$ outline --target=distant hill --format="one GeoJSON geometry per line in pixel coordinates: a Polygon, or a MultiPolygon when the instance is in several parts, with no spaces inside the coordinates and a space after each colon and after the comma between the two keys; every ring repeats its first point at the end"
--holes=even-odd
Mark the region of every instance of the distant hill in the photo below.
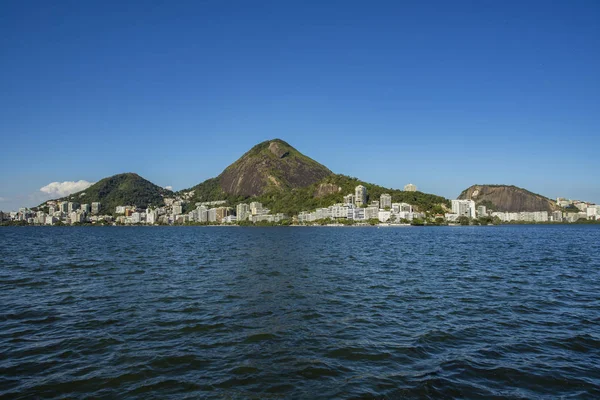
{"type": "Polygon", "coordinates": [[[560,209],[555,202],[550,199],[543,196],[515,186],[503,185],[473,185],[465,190],[459,195],[458,199],[471,199],[475,201],[477,205],[484,205],[489,209],[496,211],[509,212],[554,211],[560,209]]]}
{"type": "Polygon", "coordinates": [[[102,179],[85,190],[75,193],[63,198],[57,199],[59,201],[73,201],[83,204],[90,204],[93,202],[101,202],[102,212],[110,213],[114,213],[116,206],[121,205],[134,205],[140,207],[147,207],[148,205],[159,206],[164,205],[163,197],[167,197],[174,194],[170,191],[160,187],[134,173],[124,173],[102,179]]]}
{"type": "Polygon", "coordinates": [[[258,144],[222,172],[218,177],[209,179],[189,189],[180,192],[184,193],[193,191],[190,201],[191,208],[195,202],[222,200],[227,200],[231,206],[243,201],[260,201],[273,212],[282,212],[293,216],[300,211],[323,207],[342,201],[342,196],[354,192],[354,188],[360,184],[366,186],[370,200],[378,200],[381,193],[390,193],[394,202],[405,202],[415,205],[422,211],[433,210],[437,205],[439,213],[443,211],[439,205],[449,205],[448,200],[442,197],[418,192],[406,192],[386,188],[349,177],[332,173],[328,168],[306,156],[282,140],[276,139],[258,144]]]}

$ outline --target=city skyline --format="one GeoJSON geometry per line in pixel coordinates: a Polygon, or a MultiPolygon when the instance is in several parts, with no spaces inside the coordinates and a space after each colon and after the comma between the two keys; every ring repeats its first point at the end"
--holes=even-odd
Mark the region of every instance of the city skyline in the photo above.
{"type": "Polygon", "coordinates": [[[433,2],[420,5],[382,2],[370,7],[358,2],[285,4],[269,3],[227,5],[214,2],[142,7],[143,3],[107,4],[7,4],[0,18],[1,48],[4,56],[0,71],[0,130],[6,146],[0,161],[0,211],[38,204],[62,190],[123,172],[132,171],[161,186],[181,191],[216,175],[255,144],[278,136],[333,171],[395,189],[414,182],[421,191],[455,199],[463,189],[475,184],[512,184],[552,198],[563,197],[600,203],[600,187],[593,181],[599,165],[596,145],[600,123],[599,38],[600,5],[595,2],[486,4],[433,2]],[[47,187],[53,182],[74,182],[47,187]]]}

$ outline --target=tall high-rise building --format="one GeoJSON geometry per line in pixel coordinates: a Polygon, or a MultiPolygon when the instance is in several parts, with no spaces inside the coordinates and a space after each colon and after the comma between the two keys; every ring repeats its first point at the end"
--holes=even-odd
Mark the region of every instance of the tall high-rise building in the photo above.
{"type": "Polygon", "coordinates": [[[392,206],[392,199],[391,195],[387,194],[382,194],[380,197],[380,208],[391,208],[392,206]]]}
{"type": "Polygon", "coordinates": [[[417,191],[417,187],[414,184],[410,183],[404,186],[404,191],[414,192],[417,191]]]}
{"type": "Polygon", "coordinates": [[[71,213],[79,209],[79,204],[76,202],[68,202],[68,212],[71,213]]]}
{"type": "Polygon", "coordinates": [[[237,205],[236,209],[237,221],[247,221],[251,214],[250,206],[247,204],[241,203],[237,205]]]}
{"type": "Polygon", "coordinates": [[[463,216],[471,218],[476,218],[476,213],[475,202],[472,200],[452,200],[452,213],[460,215],[458,216],[463,216]]]}
{"type": "Polygon", "coordinates": [[[91,210],[93,214],[99,214],[99,213],[101,209],[101,203],[99,202],[92,202],[91,205],[91,210]]]}
{"type": "Polygon", "coordinates": [[[486,206],[481,205],[477,207],[477,213],[478,217],[487,216],[487,210],[486,206]]]}
{"type": "Polygon", "coordinates": [[[173,205],[173,214],[175,215],[179,215],[183,213],[183,206],[179,204],[175,205],[173,205]]]}
{"type": "Polygon", "coordinates": [[[230,213],[231,209],[228,207],[220,207],[216,209],[216,221],[220,223],[228,216],[230,215],[230,213]]]}
{"type": "Polygon", "coordinates": [[[157,221],[157,212],[149,208],[146,211],[146,223],[149,224],[155,224],[157,221]]]}
{"type": "Polygon", "coordinates": [[[263,206],[260,202],[251,202],[250,205],[250,210],[252,214],[253,215],[257,215],[262,214],[263,206]]]}
{"type": "Polygon", "coordinates": [[[91,206],[88,204],[82,204],[80,208],[83,211],[87,213],[89,213],[91,210],[91,206]]]}
{"type": "Polygon", "coordinates": [[[207,218],[208,222],[216,222],[217,220],[217,210],[216,208],[212,208],[207,211],[207,218]]]}
{"type": "Polygon", "coordinates": [[[354,194],[349,194],[343,197],[343,204],[354,204],[355,202],[355,198],[354,194]]]}
{"type": "Polygon", "coordinates": [[[62,213],[67,213],[69,211],[68,208],[68,202],[60,202],[58,206],[59,206],[59,211],[62,213]]]}
{"type": "Polygon", "coordinates": [[[201,205],[199,206],[198,206],[196,210],[197,214],[197,221],[200,222],[208,222],[208,211],[207,207],[201,205]]]}
{"type": "Polygon", "coordinates": [[[361,206],[366,204],[367,200],[367,189],[366,187],[362,185],[358,185],[355,189],[355,203],[357,206],[361,206]]]}

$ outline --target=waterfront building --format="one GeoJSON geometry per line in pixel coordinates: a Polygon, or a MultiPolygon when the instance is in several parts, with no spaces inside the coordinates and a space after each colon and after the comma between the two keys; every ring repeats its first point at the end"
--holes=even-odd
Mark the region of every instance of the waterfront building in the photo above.
{"type": "Polygon", "coordinates": [[[348,206],[346,206],[342,204],[337,204],[335,205],[330,207],[331,211],[331,217],[335,219],[336,218],[347,218],[348,214],[348,206]]]}
{"type": "Polygon", "coordinates": [[[250,205],[250,211],[252,215],[255,215],[266,214],[264,211],[263,205],[259,202],[251,202],[250,205]]]}
{"type": "Polygon", "coordinates": [[[69,212],[68,207],[68,202],[60,202],[58,206],[59,206],[59,210],[61,213],[65,213],[69,212]]]}
{"type": "Polygon", "coordinates": [[[412,212],[413,210],[412,205],[411,205],[407,203],[392,203],[391,207],[393,212],[397,213],[404,212],[412,212]]]}
{"type": "Polygon", "coordinates": [[[134,224],[138,224],[142,222],[142,214],[139,212],[133,212],[131,215],[131,222],[134,224]]]}
{"type": "Polygon", "coordinates": [[[384,209],[388,208],[391,209],[392,205],[392,199],[391,195],[383,193],[380,197],[380,207],[384,209]]]}
{"type": "Polygon", "coordinates": [[[347,219],[358,220],[364,220],[365,218],[365,210],[364,208],[354,207],[350,208],[349,206],[348,211],[347,219]]]}
{"type": "Polygon", "coordinates": [[[216,222],[217,220],[217,213],[216,208],[212,208],[207,211],[207,222],[216,222]]]}
{"type": "Polygon", "coordinates": [[[146,223],[149,224],[155,224],[157,221],[157,212],[148,208],[146,211],[146,223]]]}
{"type": "Polygon", "coordinates": [[[452,200],[452,213],[471,218],[476,218],[475,202],[472,200],[452,200]]]}
{"type": "Polygon", "coordinates": [[[52,205],[49,206],[49,212],[47,212],[51,215],[53,215],[56,211],[56,207],[52,205]]]}
{"type": "Polygon", "coordinates": [[[367,200],[367,189],[366,187],[362,185],[358,185],[355,189],[355,204],[358,206],[362,206],[366,204],[367,200]]]}
{"type": "Polygon", "coordinates": [[[228,216],[224,218],[223,223],[226,223],[231,224],[236,222],[237,220],[237,216],[235,215],[228,215],[228,216]]]}
{"type": "Polygon", "coordinates": [[[378,218],[380,222],[387,222],[391,219],[392,215],[392,212],[390,211],[379,211],[378,214],[378,218]]]}
{"type": "Polygon", "coordinates": [[[228,216],[230,215],[230,210],[232,210],[228,207],[220,207],[216,209],[216,221],[220,223],[228,216]]]}
{"type": "Polygon", "coordinates": [[[354,194],[349,194],[343,197],[343,203],[347,205],[349,204],[354,205],[355,203],[355,198],[354,194]]]}
{"type": "Polygon", "coordinates": [[[88,204],[82,204],[80,208],[83,212],[90,213],[91,211],[91,206],[88,204]]]}
{"type": "Polygon", "coordinates": [[[241,203],[236,206],[236,209],[237,221],[246,221],[251,216],[251,212],[249,204],[241,203]]]}
{"type": "Polygon", "coordinates": [[[586,208],[586,214],[588,219],[592,219],[592,220],[596,219],[597,216],[600,215],[600,206],[595,205],[591,205],[586,208]]]}
{"type": "Polygon", "coordinates": [[[365,212],[364,218],[367,219],[378,219],[379,209],[379,207],[370,207],[372,206],[364,208],[365,212]]]}
{"type": "Polygon", "coordinates": [[[197,214],[197,221],[200,222],[208,222],[208,208],[204,206],[198,206],[196,210],[197,214]]]}
{"type": "Polygon", "coordinates": [[[79,204],[76,202],[68,202],[67,212],[71,213],[79,209],[79,204]]]}
{"type": "Polygon", "coordinates": [[[563,216],[562,211],[554,211],[552,214],[552,220],[555,222],[562,222],[563,220],[563,216]]]}
{"type": "Polygon", "coordinates": [[[99,202],[92,202],[91,205],[91,212],[94,214],[99,214],[101,209],[101,203],[99,202]]]}
{"type": "Polygon", "coordinates": [[[487,210],[486,206],[481,205],[477,207],[477,215],[478,217],[487,216],[487,210]]]}
{"type": "Polygon", "coordinates": [[[180,204],[174,204],[173,207],[173,214],[176,215],[181,215],[183,212],[183,206],[180,204]]]}
{"type": "Polygon", "coordinates": [[[417,187],[414,184],[410,183],[404,186],[404,191],[413,192],[417,191],[417,187]]]}
{"type": "Polygon", "coordinates": [[[75,211],[74,211],[69,214],[70,222],[71,224],[84,222],[83,221],[83,213],[75,211]]]}
{"type": "Polygon", "coordinates": [[[456,222],[458,219],[459,215],[454,213],[446,213],[445,215],[445,219],[449,222],[456,222]]]}

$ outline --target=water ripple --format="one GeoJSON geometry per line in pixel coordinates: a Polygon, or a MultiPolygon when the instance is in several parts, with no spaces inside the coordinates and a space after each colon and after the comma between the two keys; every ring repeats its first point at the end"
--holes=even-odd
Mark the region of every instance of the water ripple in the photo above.
{"type": "Polygon", "coordinates": [[[259,399],[482,398],[543,399],[600,397],[600,231],[596,226],[506,226],[397,229],[353,228],[0,228],[0,399],[56,398],[259,399]]]}

